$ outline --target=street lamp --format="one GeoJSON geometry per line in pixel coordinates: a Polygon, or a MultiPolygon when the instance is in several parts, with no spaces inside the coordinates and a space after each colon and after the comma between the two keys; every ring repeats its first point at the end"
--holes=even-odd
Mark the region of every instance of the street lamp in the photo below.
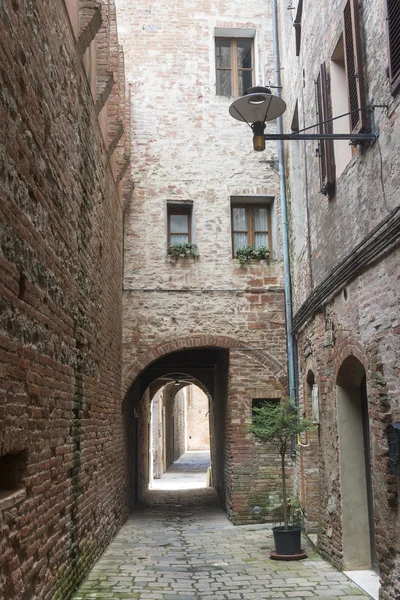
{"type": "MultiPolygon", "coordinates": [[[[352,111],[316,124],[290,134],[276,133],[264,133],[266,126],[266,122],[280,117],[286,111],[286,103],[280,98],[272,94],[269,88],[259,86],[249,88],[243,97],[237,99],[229,106],[229,113],[234,118],[249,125],[253,131],[253,146],[255,151],[265,151],[265,140],[349,140],[353,144],[359,144],[367,141],[375,142],[379,134],[376,129],[374,132],[373,109],[382,106],[370,104],[369,108],[371,115],[372,133],[340,133],[336,134],[330,133],[303,133],[306,131],[351,114],[352,111]]],[[[366,110],[364,107],[356,110],[366,110]]]]}
{"type": "Polygon", "coordinates": [[[286,105],[284,101],[272,94],[270,89],[266,87],[256,86],[247,89],[244,96],[237,99],[229,106],[229,114],[237,120],[248,123],[253,131],[253,146],[255,151],[261,151],[265,150],[265,138],[264,131],[266,127],[266,122],[275,119],[283,114],[286,109],[286,105]]]}

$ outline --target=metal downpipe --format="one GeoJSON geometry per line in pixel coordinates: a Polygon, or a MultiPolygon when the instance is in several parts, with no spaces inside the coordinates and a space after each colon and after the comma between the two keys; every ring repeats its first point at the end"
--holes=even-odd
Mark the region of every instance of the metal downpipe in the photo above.
{"type": "MultiPolygon", "coordinates": [[[[294,339],[292,333],[292,301],[290,271],[289,239],[288,234],[287,203],[285,173],[284,150],[284,145],[283,140],[278,140],[278,152],[280,187],[281,207],[282,221],[283,253],[285,294],[286,328],[287,348],[289,396],[292,403],[296,405],[295,369],[294,366],[294,339]]],[[[277,0],[272,0],[273,47],[274,58],[275,84],[277,87],[277,95],[281,97],[281,88],[279,45],[277,0]]],[[[277,130],[278,134],[283,134],[283,124],[282,117],[278,117],[277,122],[277,130]]]]}

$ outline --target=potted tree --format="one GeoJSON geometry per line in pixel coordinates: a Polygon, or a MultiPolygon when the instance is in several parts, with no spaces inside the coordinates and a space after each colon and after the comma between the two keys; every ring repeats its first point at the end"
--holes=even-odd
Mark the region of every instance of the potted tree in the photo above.
{"type": "Polygon", "coordinates": [[[298,412],[289,399],[283,399],[278,403],[265,403],[260,407],[253,408],[253,419],[248,429],[255,437],[264,442],[270,442],[274,444],[280,456],[282,495],[282,507],[283,525],[273,527],[273,532],[276,551],[271,553],[271,559],[291,560],[302,558],[306,556],[301,547],[301,529],[300,525],[289,523],[290,507],[288,503],[285,462],[285,458],[290,446],[291,440],[296,439],[299,434],[311,429],[313,425],[311,421],[299,418],[298,412]]]}

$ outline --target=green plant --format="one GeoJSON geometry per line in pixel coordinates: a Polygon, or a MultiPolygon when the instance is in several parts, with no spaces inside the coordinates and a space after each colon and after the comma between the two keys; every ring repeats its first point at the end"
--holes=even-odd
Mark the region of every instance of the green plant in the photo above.
{"type": "Polygon", "coordinates": [[[282,507],[283,515],[284,528],[288,529],[289,511],[287,497],[285,461],[285,456],[290,446],[291,439],[297,439],[298,434],[309,430],[313,427],[313,423],[308,420],[299,418],[298,412],[289,399],[282,399],[278,404],[266,403],[262,406],[253,408],[253,419],[247,430],[262,442],[270,442],[274,444],[281,458],[282,507]]]}
{"type": "MultiPolygon", "coordinates": [[[[286,504],[287,510],[287,520],[296,525],[301,525],[302,519],[302,512],[301,507],[297,498],[294,496],[288,499],[286,504]]],[[[281,524],[284,520],[284,514],[283,503],[274,507],[271,512],[272,519],[275,526],[281,524]]]]}
{"type": "Polygon", "coordinates": [[[261,246],[257,249],[252,245],[247,245],[240,248],[236,251],[236,255],[241,265],[251,261],[252,259],[265,260],[269,262],[270,258],[270,250],[265,246],[261,246]]]}
{"type": "Polygon", "coordinates": [[[167,252],[168,256],[174,259],[190,257],[197,258],[199,255],[196,244],[191,243],[178,243],[169,247],[167,252]]]}

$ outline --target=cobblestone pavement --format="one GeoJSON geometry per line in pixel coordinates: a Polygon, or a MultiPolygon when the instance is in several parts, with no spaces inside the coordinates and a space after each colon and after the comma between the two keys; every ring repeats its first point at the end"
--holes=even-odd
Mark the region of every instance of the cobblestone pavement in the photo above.
{"type": "Polygon", "coordinates": [[[343,574],[337,571],[317,554],[308,540],[303,540],[309,558],[293,562],[271,561],[268,553],[273,547],[272,533],[268,525],[233,526],[216,503],[213,489],[183,490],[173,492],[149,491],[142,506],[133,513],[96,565],[76,595],[74,600],[138,600],[276,600],[280,599],[305,600],[316,598],[323,600],[361,600],[370,598],[343,574]]]}

